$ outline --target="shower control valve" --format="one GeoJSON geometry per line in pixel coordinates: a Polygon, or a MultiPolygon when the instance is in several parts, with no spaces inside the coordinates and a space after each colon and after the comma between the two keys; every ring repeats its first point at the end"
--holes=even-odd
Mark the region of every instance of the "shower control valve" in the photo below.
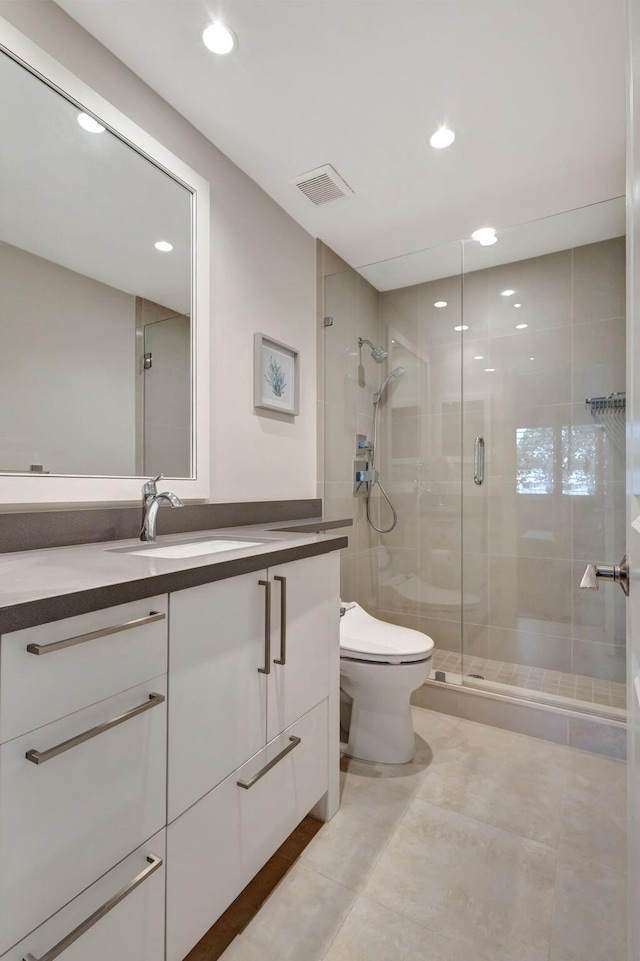
{"type": "Polygon", "coordinates": [[[580,584],[580,589],[599,590],[599,580],[615,582],[619,584],[625,595],[629,595],[629,575],[628,558],[626,554],[618,565],[589,564],[586,569],[580,584]]]}

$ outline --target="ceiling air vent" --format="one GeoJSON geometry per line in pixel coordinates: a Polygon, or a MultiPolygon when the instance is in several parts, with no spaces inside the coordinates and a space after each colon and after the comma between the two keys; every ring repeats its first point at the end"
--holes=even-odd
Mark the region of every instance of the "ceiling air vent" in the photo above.
{"type": "Polygon", "coordinates": [[[296,185],[314,205],[322,205],[341,198],[353,192],[349,186],[338,174],[332,166],[327,164],[298,176],[291,182],[296,185]]]}

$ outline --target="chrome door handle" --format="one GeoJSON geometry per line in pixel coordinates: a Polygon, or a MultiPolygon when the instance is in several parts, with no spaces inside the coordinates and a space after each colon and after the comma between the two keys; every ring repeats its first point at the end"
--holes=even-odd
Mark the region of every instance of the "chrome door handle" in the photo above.
{"type": "Polygon", "coordinates": [[[287,605],[286,582],[286,577],[275,575],[274,580],[280,582],[281,598],[280,640],[280,657],[273,660],[275,664],[286,665],[286,645],[287,623],[287,605]]]}
{"type": "Polygon", "coordinates": [[[34,749],[27,751],[25,755],[26,759],[35,764],[42,764],[83,743],[164,702],[165,698],[163,694],[152,693],[146,702],[113,719],[98,725],[51,748],[41,752],[34,749]]]}
{"type": "Polygon", "coordinates": [[[294,736],[290,736],[289,740],[290,742],[278,755],[269,762],[255,775],[248,781],[238,781],[237,785],[245,790],[249,789],[284,758],[288,754],[292,751],[301,743],[301,738],[294,736]]]}
{"type": "Polygon", "coordinates": [[[628,556],[625,554],[619,565],[612,565],[590,564],[587,567],[580,583],[580,589],[599,590],[599,580],[615,582],[619,584],[625,594],[629,596],[629,573],[628,556]]]}
{"type": "Polygon", "coordinates": [[[484,482],[485,452],[485,442],[484,437],[480,435],[476,437],[474,445],[474,481],[477,486],[481,486],[484,482]]]}
{"type": "Polygon", "coordinates": [[[25,956],[23,961],[53,961],[71,945],[114,908],[118,904],[160,867],[163,863],[162,858],[150,854],[146,859],[149,865],[111,898],[82,922],[51,949],[39,958],[30,953],[25,956]]]}
{"type": "Polygon", "coordinates": [[[264,638],[264,660],[265,666],[258,668],[258,673],[270,674],[271,670],[271,582],[267,580],[259,580],[259,585],[265,587],[265,615],[264,638]]]}
{"type": "Polygon", "coordinates": [[[140,626],[158,621],[166,618],[166,613],[151,611],[149,615],[131,621],[62,640],[44,645],[33,643],[27,645],[26,649],[30,654],[41,655],[50,653],[90,641],[95,639],[124,631],[140,626]]]}

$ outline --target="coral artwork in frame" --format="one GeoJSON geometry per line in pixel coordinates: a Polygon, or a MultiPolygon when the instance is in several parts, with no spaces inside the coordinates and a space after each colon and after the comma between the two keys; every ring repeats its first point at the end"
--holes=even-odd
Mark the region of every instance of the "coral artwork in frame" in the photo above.
{"type": "Polygon", "coordinates": [[[299,413],[299,352],[294,348],[273,339],[261,333],[255,333],[254,338],[254,407],[294,416],[299,413]]]}

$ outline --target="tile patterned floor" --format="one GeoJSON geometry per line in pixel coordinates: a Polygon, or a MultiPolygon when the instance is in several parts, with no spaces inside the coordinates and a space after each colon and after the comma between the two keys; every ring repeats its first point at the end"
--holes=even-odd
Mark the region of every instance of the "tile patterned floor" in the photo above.
{"type": "Polygon", "coordinates": [[[343,759],[342,807],[334,819],[319,830],[253,918],[222,955],[223,961],[499,961],[625,961],[625,766],[622,762],[414,707],[418,754],[411,764],[390,767],[343,759]]]}
{"type": "MultiPolygon", "coordinates": [[[[626,684],[576,675],[476,657],[471,658],[467,657],[464,661],[464,675],[479,674],[488,681],[526,689],[532,692],[550,694],[585,702],[623,709],[626,705],[626,684]]],[[[462,673],[462,659],[460,654],[443,650],[434,652],[433,670],[442,670],[458,674],[462,673]]]]}

